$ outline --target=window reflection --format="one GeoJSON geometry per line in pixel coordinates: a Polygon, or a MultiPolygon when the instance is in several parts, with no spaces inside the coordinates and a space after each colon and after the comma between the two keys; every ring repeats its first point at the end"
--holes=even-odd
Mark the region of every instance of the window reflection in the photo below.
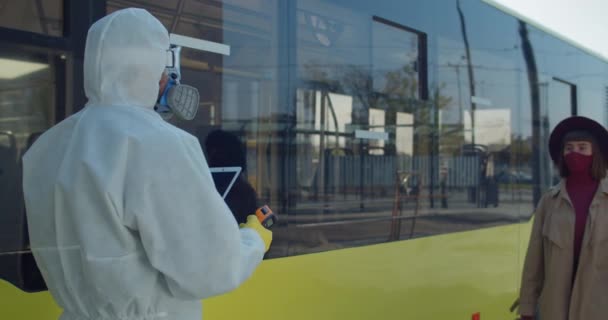
{"type": "Polygon", "coordinates": [[[29,240],[21,181],[22,156],[41,134],[53,124],[55,117],[55,92],[54,69],[51,62],[54,56],[43,54],[33,54],[26,52],[16,52],[10,49],[3,52],[0,58],[0,278],[10,282],[24,290],[41,290],[46,288],[29,249],[29,240]]]}
{"type": "Polygon", "coordinates": [[[0,64],[5,63],[12,67],[0,69],[0,130],[0,218],[3,222],[0,225],[4,231],[0,233],[0,252],[24,250],[27,243],[23,235],[25,222],[24,210],[22,202],[15,199],[22,199],[21,190],[21,158],[40,133],[47,129],[53,119],[54,83],[52,76],[52,70],[47,56],[22,56],[10,56],[0,57],[0,64]]]}
{"type": "MultiPolygon", "coordinates": [[[[536,47],[553,52],[567,51],[564,45],[551,40],[532,28],[524,35],[520,22],[482,4],[463,2],[460,7],[440,4],[388,1],[379,6],[369,2],[327,0],[282,2],[274,0],[256,1],[163,1],[137,0],[159,18],[171,32],[231,45],[230,57],[184,48],[182,61],[183,81],[200,89],[202,106],[195,120],[183,123],[174,118],[173,123],[198,137],[212,163],[213,147],[204,144],[218,131],[233,136],[244,156],[242,181],[250,203],[269,204],[281,217],[268,257],[300,254],[514,223],[531,214],[536,196],[555,181],[555,173],[544,146],[552,125],[569,113],[554,113],[570,107],[568,89],[554,79],[553,70],[576,73],[569,65],[560,70],[558,57],[537,59],[537,71],[529,69],[530,56],[543,55],[536,47]],[[535,71],[541,85],[529,85],[535,71]],[[465,44],[461,23],[465,24],[468,34],[465,44]],[[524,51],[525,36],[532,52],[524,51]],[[492,33],[484,29],[492,20],[492,33]],[[530,98],[538,93],[539,102],[530,98]]],[[[108,0],[108,12],[129,5],[132,1],[108,0]]]]}
{"type": "Polygon", "coordinates": [[[374,17],[372,29],[372,43],[373,91],[389,96],[393,94],[405,95],[411,98],[419,98],[418,87],[419,76],[418,72],[420,62],[418,49],[420,44],[419,36],[416,32],[409,31],[403,26],[378,17],[374,17]]]}
{"type": "Polygon", "coordinates": [[[21,0],[23,1],[0,2],[0,27],[4,27],[14,29],[38,33],[51,36],[63,37],[63,1],[59,0],[21,0]]]}
{"type": "Polygon", "coordinates": [[[539,105],[540,119],[539,130],[541,145],[539,149],[541,154],[539,178],[539,182],[544,190],[549,187],[558,183],[560,179],[559,171],[553,165],[549,156],[548,143],[550,134],[553,129],[560,121],[574,113],[574,106],[572,106],[574,85],[555,78],[548,78],[539,85],[539,96],[540,94],[539,105]]]}
{"type": "MultiPolygon", "coordinates": [[[[335,247],[346,247],[387,241],[391,235],[396,188],[401,184],[396,174],[405,170],[411,173],[416,169],[413,161],[417,140],[424,139],[420,133],[425,130],[422,121],[430,115],[422,109],[429,104],[421,100],[418,69],[421,59],[419,55],[420,35],[378,18],[374,18],[327,3],[316,6],[310,3],[298,2],[298,16],[305,17],[322,12],[322,16],[338,17],[341,33],[334,34],[330,45],[311,36],[312,26],[303,18],[298,21],[298,57],[301,70],[296,102],[296,174],[299,189],[292,202],[290,222],[295,225],[290,230],[290,254],[314,252],[335,247]],[[362,48],[344,55],[348,48],[362,48]],[[351,37],[354,33],[370,36],[351,37]],[[357,17],[352,20],[341,19],[344,17],[357,17]]],[[[411,197],[419,186],[420,174],[414,173],[418,177],[410,179],[407,188],[411,197]]],[[[410,209],[416,205],[412,199],[410,209]]]]}
{"type": "MultiPolygon", "coordinates": [[[[524,107],[512,98],[523,95],[519,87],[527,76],[516,63],[515,55],[520,54],[515,37],[505,39],[514,43],[505,49],[487,50],[471,46],[471,61],[466,59],[461,35],[452,36],[453,31],[461,29],[442,24],[439,33],[428,45],[438,49],[433,56],[425,57],[426,38],[411,27],[335,5],[333,0],[316,4],[299,2],[297,10],[305,16],[317,10],[330,17],[358,17],[351,20],[340,19],[342,34],[334,38],[332,47],[316,42],[306,33],[311,27],[300,22],[298,30],[298,57],[301,68],[300,77],[313,90],[299,89],[297,102],[298,152],[298,179],[302,181],[302,191],[297,202],[296,227],[313,231],[337,245],[346,246],[471,229],[518,221],[522,200],[528,207],[532,202],[532,180],[530,137],[520,135],[519,109],[524,107]],[[334,96],[345,95],[352,99],[352,123],[347,127],[344,144],[332,145],[335,133],[329,131],[331,123],[324,127],[328,132],[306,133],[303,129],[326,119],[322,113],[305,111],[326,108],[316,97],[320,92],[332,100],[334,96]],[[426,69],[421,67],[426,58],[432,62],[434,74],[428,97],[422,95],[426,69]],[[345,48],[368,48],[351,52],[351,56],[341,56],[345,48]],[[472,81],[477,89],[475,95],[467,94],[472,81]],[[381,132],[389,133],[387,139],[372,135],[381,132]],[[356,134],[362,130],[367,132],[365,140],[356,134]],[[331,146],[347,148],[338,153],[331,146]],[[358,38],[349,37],[356,32],[362,36],[358,38]],[[470,68],[475,75],[475,79],[468,73],[470,68]]],[[[462,11],[466,17],[471,11],[465,6],[462,11]]],[[[455,9],[451,17],[459,17],[455,9]]],[[[309,246],[300,250],[315,250],[309,246]]]]}

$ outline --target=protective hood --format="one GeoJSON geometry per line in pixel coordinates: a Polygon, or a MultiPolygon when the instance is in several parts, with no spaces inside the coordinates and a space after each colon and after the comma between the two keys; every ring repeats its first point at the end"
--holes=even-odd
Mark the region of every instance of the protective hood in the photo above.
{"type": "Polygon", "coordinates": [[[84,85],[89,104],[136,106],[153,108],[158,97],[159,81],[166,64],[167,51],[170,45],[168,33],[165,27],[146,10],[130,8],[115,12],[97,21],[89,30],[86,43],[84,62],[84,85]]]}

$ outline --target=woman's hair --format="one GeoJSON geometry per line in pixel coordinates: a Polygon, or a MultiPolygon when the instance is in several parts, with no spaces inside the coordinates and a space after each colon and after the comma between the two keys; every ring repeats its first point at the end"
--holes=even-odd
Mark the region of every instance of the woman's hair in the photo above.
{"type": "Polygon", "coordinates": [[[205,141],[205,147],[207,154],[208,165],[211,167],[238,166],[242,168],[243,172],[247,171],[246,150],[245,146],[235,134],[219,129],[217,129],[209,133],[205,141]]]}
{"type": "Polygon", "coordinates": [[[606,160],[600,148],[596,138],[589,132],[584,130],[569,131],[563,138],[560,151],[557,165],[559,169],[561,177],[567,177],[570,173],[564,160],[564,148],[567,142],[576,141],[585,141],[590,142],[592,146],[593,160],[592,159],[591,174],[596,181],[602,180],[606,175],[606,171],[608,167],[606,164],[606,160]]]}

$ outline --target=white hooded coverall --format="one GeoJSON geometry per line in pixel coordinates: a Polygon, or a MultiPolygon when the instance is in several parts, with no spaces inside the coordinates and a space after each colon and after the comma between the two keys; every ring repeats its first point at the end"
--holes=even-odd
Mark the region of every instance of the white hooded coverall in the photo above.
{"type": "Polygon", "coordinates": [[[166,64],[166,51],[169,47],[168,32],[158,20],[143,9],[125,9],[113,13],[101,19],[90,28],[86,44],[84,64],[85,90],[88,102],[82,110],[66,119],[42,135],[24,157],[24,189],[32,250],[50,292],[63,311],[61,320],[150,320],[154,319],[193,320],[202,318],[201,299],[230,291],[244,282],[262,261],[265,243],[253,229],[239,228],[228,207],[216,190],[198,140],[189,134],[163,121],[153,109],[159,90],[159,80],[166,64]]]}

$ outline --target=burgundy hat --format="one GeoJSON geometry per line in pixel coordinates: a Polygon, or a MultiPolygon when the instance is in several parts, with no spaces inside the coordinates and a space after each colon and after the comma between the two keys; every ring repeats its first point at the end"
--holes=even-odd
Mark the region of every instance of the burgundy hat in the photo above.
{"type": "Polygon", "coordinates": [[[562,145],[564,136],[571,131],[585,130],[594,136],[604,156],[604,158],[608,160],[608,131],[599,123],[591,119],[580,116],[572,116],[561,121],[553,130],[549,139],[549,149],[551,157],[554,162],[557,162],[562,151],[562,145]]]}

